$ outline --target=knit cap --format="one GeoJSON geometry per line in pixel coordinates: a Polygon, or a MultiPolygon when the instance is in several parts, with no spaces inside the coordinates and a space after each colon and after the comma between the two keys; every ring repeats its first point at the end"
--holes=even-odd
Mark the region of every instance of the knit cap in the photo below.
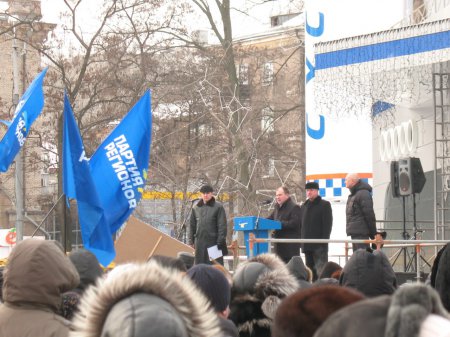
{"type": "Polygon", "coordinates": [[[230,284],[223,273],[210,265],[202,264],[197,264],[188,270],[187,273],[188,277],[194,282],[210,301],[216,312],[222,312],[229,306],[230,300],[230,284]]]}

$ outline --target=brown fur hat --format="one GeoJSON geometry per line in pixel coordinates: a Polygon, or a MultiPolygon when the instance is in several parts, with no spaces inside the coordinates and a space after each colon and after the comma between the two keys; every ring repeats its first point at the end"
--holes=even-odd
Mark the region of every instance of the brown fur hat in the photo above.
{"type": "Polygon", "coordinates": [[[333,313],[341,308],[360,300],[365,299],[364,295],[355,290],[338,286],[326,285],[298,291],[284,299],[278,308],[272,328],[272,337],[312,337],[321,324],[333,313]]]}

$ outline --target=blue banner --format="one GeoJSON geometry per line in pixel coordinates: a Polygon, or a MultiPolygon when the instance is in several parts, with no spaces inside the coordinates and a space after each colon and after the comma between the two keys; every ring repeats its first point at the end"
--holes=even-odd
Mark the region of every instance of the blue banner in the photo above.
{"type": "Polygon", "coordinates": [[[77,199],[78,215],[84,247],[92,252],[97,258],[102,265],[106,267],[115,257],[114,245],[111,232],[104,216],[104,212],[90,168],[89,162],[85,154],[84,148],[78,126],[77,126],[69,100],[65,93],[64,100],[63,152],[63,189],[67,198],[77,199]]]}
{"type": "Polygon", "coordinates": [[[0,143],[0,172],[6,172],[23,145],[28,134],[32,124],[42,111],[44,104],[44,97],[42,85],[43,84],[43,80],[48,68],[45,68],[33,81],[21,98],[16,108],[15,115],[13,121],[11,122],[7,131],[0,143]]]}
{"type": "Polygon", "coordinates": [[[147,175],[150,153],[152,119],[151,121],[151,98],[150,91],[147,91],[99,147],[90,160],[92,177],[95,182],[111,234],[116,232],[127,219],[136,207],[141,198],[147,175]]]}

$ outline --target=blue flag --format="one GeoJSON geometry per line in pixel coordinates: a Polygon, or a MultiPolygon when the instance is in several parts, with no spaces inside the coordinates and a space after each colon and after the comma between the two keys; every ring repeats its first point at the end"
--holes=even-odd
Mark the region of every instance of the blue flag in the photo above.
{"type": "Polygon", "coordinates": [[[86,158],[81,136],[72,111],[69,100],[65,93],[64,102],[63,150],[63,189],[67,198],[72,198],[77,200],[78,214],[84,247],[93,253],[103,266],[107,266],[114,259],[115,255],[114,245],[109,227],[104,216],[103,208],[92,176],[88,159],[86,158]]]}
{"type": "Polygon", "coordinates": [[[14,119],[10,124],[6,133],[0,143],[0,172],[6,172],[23,145],[28,134],[32,124],[42,111],[44,104],[44,97],[42,85],[44,77],[48,68],[45,68],[33,81],[21,98],[16,108],[14,119]]]}
{"type": "Polygon", "coordinates": [[[90,160],[92,176],[96,185],[107,222],[111,233],[115,233],[127,219],[136,207],[141,198],[147,175],[150,154],[151,134],[151,100],[150,91],[147,91],[99,147],[90,160]]]}

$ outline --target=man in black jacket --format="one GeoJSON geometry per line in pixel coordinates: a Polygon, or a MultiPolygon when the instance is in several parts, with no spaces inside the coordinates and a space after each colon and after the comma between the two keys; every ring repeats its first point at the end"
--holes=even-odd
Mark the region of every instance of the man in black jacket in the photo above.
{"type": "MultiPolygon", "coordinates": [[[[376,220],[373,207],[372,193],[372,187],[368,184],[360,180],[360,177],[354,173],[349,173],[345,179],[346,186],[350,191],[346,206],[346,230],[347,236],[350,236],[352,240],[363,240],[374,239],[377,231],[376,228],[376,220]]],[[[368,244],[360,243],[353,243],[353,251],[361,248],[364,249],[370,246],[368,244]]]]}
{"type": "MultiPolygon", "coordinates": [[[[226,242],[227,230],[227,223],[226,214],[223,206],[220,202],[216,201],[213,195],[213,189],[210,185],[205,185],[200,188],[201,200],[193,207],[190,219],[190,223],[188,239],[188,243],[195,248],[195,264],[203,263],[207,264],[211,264],[207,249],[210,247],[217,245],[219,250],[222,250],[223,255],[227,255],[228,253],[226,242]]],[[[223,256],[215,261],[223,265],[223,256]]]]}
{"type": "MultiPolygon", "coordinates": [[[[308,182],[305,187],[306,191],[307,199],[301,207],[301,239],[329,239],[331,234],[333,218],[332,215],[332,210],[330,202],[323,200],[319,194],[319,186],[317,182],[308,182]]],[[[317,280],[318,276],[326,262],[328,262],[328,244],[312,243],[302,243],[302,250],[305,255],[305,259],[306,265],[313,271],[313,281],[317,280]]]]}
{"type": "MultiPolygon", "coordinates": [[[[270,219],[280,221],[282,226],[280,230],[275,231],[274,238],[285,239],[300,239],[300,206],[295,203],[291,200],[289,191],[286,186],[281,186],[276,191],[276,201],[275,208],[271,215],[267,218],[270,219]]],[[[300,243],[276,243],[274,246],[275,253],[287,264],[293,256],[298,256],[300,253],[300,243]]]]}

